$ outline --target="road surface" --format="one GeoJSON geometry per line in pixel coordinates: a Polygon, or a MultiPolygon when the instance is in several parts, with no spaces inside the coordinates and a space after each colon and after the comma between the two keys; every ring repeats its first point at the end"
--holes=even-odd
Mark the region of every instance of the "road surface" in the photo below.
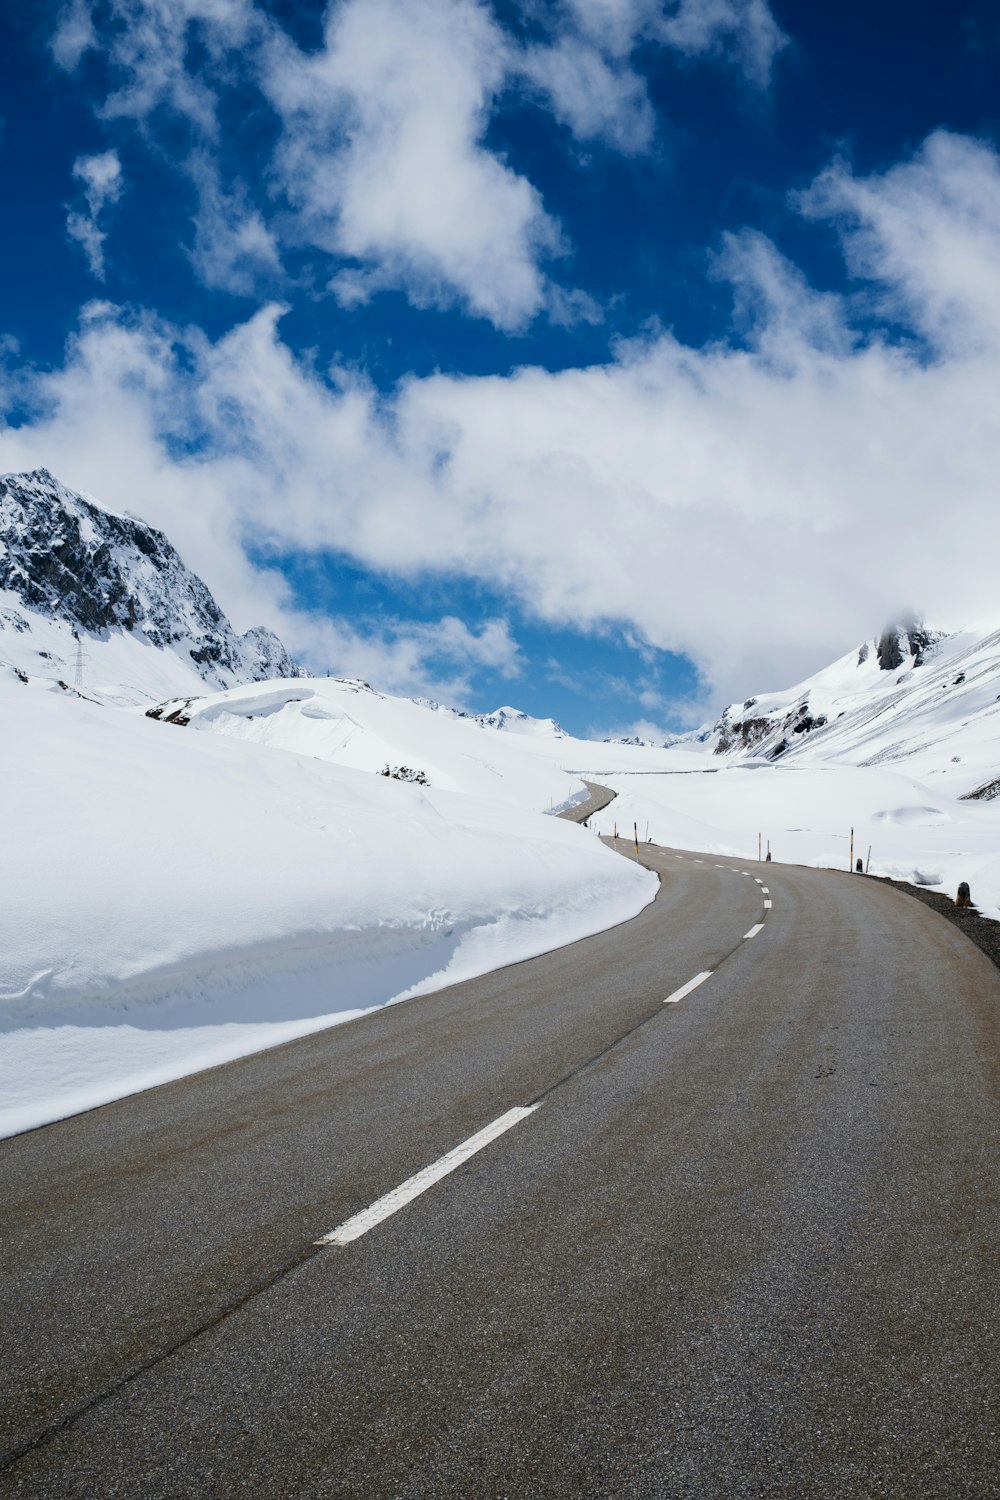
{"type": "Polygon", "coordinates": [[[608,806],[618,796],[616,791],[593,782],[583,781],[589,795],[585,801],[563,810],[558,816],[579,823],[585,823],[590,816],[608,806]]]}
{"type": "Polygon", "coordinates": [[[664,881],[658,899],[632,923],[546,956],[0,1144],[3,1220],[0,1493],[3,1497],[419,1498],[590,1497],[987,1500],[1000,1494],[1000,974],[955,928],[905,895],[860,877],[643,848],[664,881]],[[374,1227],[345,1243],[316,1243],[518,1106],[516,1123],[374,1227]]]}

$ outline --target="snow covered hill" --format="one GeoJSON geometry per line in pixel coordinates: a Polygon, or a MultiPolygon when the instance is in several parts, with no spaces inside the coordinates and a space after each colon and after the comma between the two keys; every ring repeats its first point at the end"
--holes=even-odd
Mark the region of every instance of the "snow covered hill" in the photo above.
{"type": "Polygon", "coordinates": [[[135,517],[116,515],[59,483],[45,468],[28,473],[0,475],[0,664],[19,672],[82,687],[88,695],[112,702],[148,702],[172,693],[226,687],[237,683],[298,675],[298,669],[277,637],[260,626],[238,636],[202,581],[188,569],[164,535],[135,517]]]}
{"type": "Polygon", "coordinates": [[[936,632],[911,623],[891,627],[793,689],[754,696],[727,709],[715,724],[687,736],[650,759],[643,773],[606,765],[602,779],[620,793],[613,806],[590,821],[604,833],[633,824],[659,842],[756,860],[759,840],[779,860],[848,869],[853,851],[871,871],[954,893],[960,879],[969,881],[983,914],[1000,919],[1000,631],[936,632]]]}
{"type": "Polygon", "coordinates": [[[763,694],[728,708],[704,741],[728,765],[781,759],[798,766],[828,764],[868,767],[893,765],[913,776],[932,779],[959,797],[990,797],[990,785],[1000,774],[1000,631],[942,633],[911,625],[891,628],[796,687],[780,693],[763,694]]]}
{"type": "Polygon", "coordinates": [[[512,807],[551,812],[587,796],[582,780],[563,769],[566,747],[578,745],[554,725],[509,710],[474,717],[438,705],[382,694],[358,679],[307,679],[292,682],[258,684],[203,697],[170,700],[147,711],[147,715],[176,725],[306,755],[355,769],[392,777],[402,769],[425,778],[430,787],[489,798],[512,807]]]}
{"type": "Polygon", "coordinates": [[[40,682],[0,677],[0,712],[5,726],[0,811],[8,853],[0,880],[0,1136],[50,1120],[575,940],[634,916],[656,894],[656,877],[613,854],[585,830],[502,799],[412,784],[268,746],[164,725],[142,714],[95,705],[40,682]]]}

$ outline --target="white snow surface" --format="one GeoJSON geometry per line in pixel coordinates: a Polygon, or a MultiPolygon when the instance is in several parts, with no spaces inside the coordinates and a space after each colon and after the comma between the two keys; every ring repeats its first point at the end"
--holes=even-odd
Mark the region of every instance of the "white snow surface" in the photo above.
{"type": "MultiPolygon", "coordinates": [[[[461,732],[450,782],[438,760],[428,789],[320,758],[315,740],[307,754],[158,723],[143,714],[95,705],[44,683],[0,673],[5,756],[0,798],[7,850],[0,896],[0,1135],[17,1132],[571,942],[634,916],[656,894],[656,877],[610,852],[588,831],[531,810],[552,789],[573,785],[552,766],[505,763],[517,793],[488,798],[505,773],[472,757],[461,732]]],[[[465,721],[395,699],[400,722],[393,740],[387,719],[375,758],[407,741],[410,708],[459,730],[465,721]]],[[[272,683],[252,692],[256,712],[268,723],[267,706],[296,685],[272,683]]],[[[289,704],[306,736],[330,725],[289,704]]],[[[467,725],[490,744],[505,742],[495,731],[467,725]]]]}

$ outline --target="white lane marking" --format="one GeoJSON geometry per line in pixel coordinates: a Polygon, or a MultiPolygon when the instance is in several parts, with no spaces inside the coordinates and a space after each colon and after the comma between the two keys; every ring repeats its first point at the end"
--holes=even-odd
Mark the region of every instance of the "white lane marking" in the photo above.
{"type": "Polygon", "coordinates": [[[744,870],[739,873],[741,873],[748,876],[750,872],[744,870]]]}
{"type": "Polygon", "coordinates": [[[704,863],[701,859],[696,859],[693,861],[700,864],[704,863]]]}
{"type": "Polygon", "coordinates": [[[719,863],[715,863],[715,868],[723,869],[727,868],[725,866],[719,863]]]}
{"type": "Polygon", "coordinates": [[[344,1245],[358,1238],[396,1212],[454,1170],[494,1140],[534,1112],[541,1105],[537,1104],[513,1108],[427,1167],[423,1169],[375,1202],[314,1242],[318,1246],[344,1245]]]}
{"type": "Polygon", "coordinates": [[[754,937],[763,930],[763,923],[757,923],[744,935],[744,940],[750,939],[754,937]]]}
{"type": "Polygon", "coordinates": [[[705,971],[700,973],[665,999],[664,1004],[677,1003],[709,978],[713,971],[705,971]]]}
{"type": "Polygon", "coordinates": [[[770,896],[769,888],[762,884],[761,890],[761,894],[765,896],[770,896]]]}
{"type": "Polygon", "coordinates": [[[759,885],[763,886],[763,881],[758,877],[754,877],[755,881],[759,885]]]}
{"type": "Polygon", "coordinates": [[[772,909],[772,902],[770,899],[766,899],[763,904],[765,910],[772,909]]]}

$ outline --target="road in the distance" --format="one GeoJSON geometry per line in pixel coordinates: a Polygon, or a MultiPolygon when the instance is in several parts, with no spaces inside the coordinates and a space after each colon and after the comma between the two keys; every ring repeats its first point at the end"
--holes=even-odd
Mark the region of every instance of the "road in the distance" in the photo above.
{"type": "Polygon", "coordinates": [[[548,956],[0,1145],[5,1311],[0,1367],[4,1496],[380,1496],[933,1497],[999,1497],[1000,976],[958,931],[902,894],[853,876],[643,851],[665,880],[658,900],[634,923],[548,956]],[[391,1218],[344,1248],[316,1249],[313,1241],[512,1107],[542,1100],[536,1112],[391,1218]],[[704,971],[712,976],[675,1005],[661,1002],[704,971]]]}

